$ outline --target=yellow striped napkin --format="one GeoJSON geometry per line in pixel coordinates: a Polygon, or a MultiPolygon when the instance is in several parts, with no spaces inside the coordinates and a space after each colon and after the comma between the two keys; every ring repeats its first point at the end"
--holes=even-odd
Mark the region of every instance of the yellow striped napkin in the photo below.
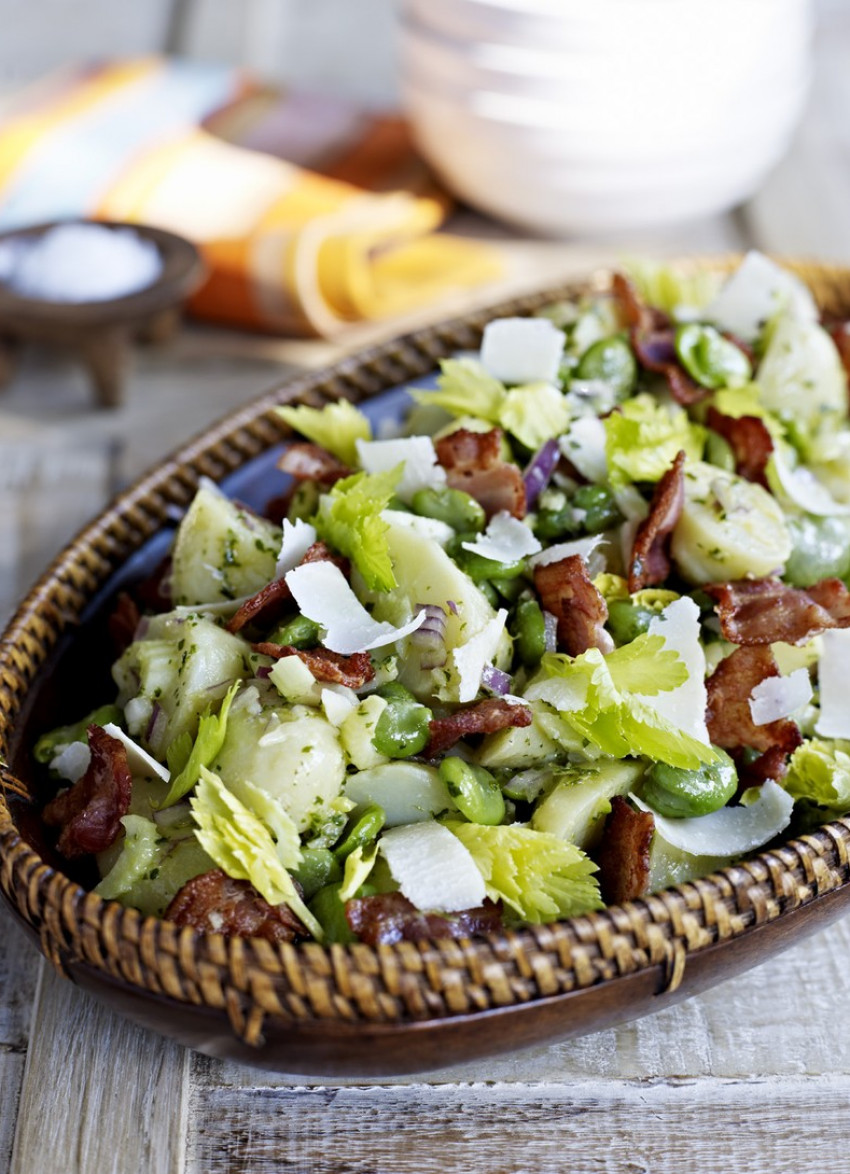
{"type": "Polygon", "coordinates": [[[223,323],[294,335],[332,334],[349,322],[401,313],[435,300],[451,288],[478,284],[499,275],[499,261],[487,246],[435,231],[444,220],[450,203],[428,178],[399,119],[366,115],[332,99],[273,93],[254,86],[231,67],[159,58],[144,58],[61,72],[0,105],[0,231],[49,220],[82,216],[156,225],[190,238],[202,249],[210,276],[190,304],[197,315],[223,323]]]}

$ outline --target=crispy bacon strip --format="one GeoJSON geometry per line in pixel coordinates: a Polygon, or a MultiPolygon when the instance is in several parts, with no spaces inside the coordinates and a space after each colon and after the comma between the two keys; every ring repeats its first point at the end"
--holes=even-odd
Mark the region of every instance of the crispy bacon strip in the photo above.
{"type": "Polygon", "coordinates": [[[720,663],[706,683],[707,695],[706,722],[711,742],[726,749],[748,747],[764,752],[778,749],[788,754],[803,741],[796,723],[786,717],[760,726],[754,723],[749,704],[753,689],[764,680],[779,675],[779,670],[770,648],[765,646],[738,648],[720,663]]]}
{"type": "Polygon", "coordinates": [[[745,416],[736,418],[725,415],[712,406],[708,408],[707,422],[709,427],[724,438],[732,449],[735,458],[736,472],[742,477],[767,487],[766,469],[768,461],[773,450],[773,442],[769,431],[763,420],[757,417],[745,416]]]}
{"type": "Polygon", "coordinates": [[[316,680],[341,684],[357,690],[374,678],[374,670],[368,653],[362,652],[352,654],[347,656],[322,648],[303,650],[287,645],[281,645],[271,642],[262,642],[251,645],[254,651],[278,659],[295,656],[305,664],[316,680]]]}
{"type": "Polygon", "coordinates": [[[732,749],[730,752],[736,764],[738,775],[738,793],[740,794],[752,787],[760,786],[767,780],[779,781],[786,775],[788,768],[788,753],[781,745],[769,749],[750,762],[745,762],[745,756],[741,749],[732,749]]]}
{"type": "Polygon", "coordinates": [[[544,610],[554,615],[557,620],[557,642],[560,650],[574,656],[593,648],[609,653],[613,648],[613,641],[603,627],[609,614],[605,601],[590,579],[585,562],[580,555],[571,555],[563,559],[534,567],[534,584],[544,610]]]}
{"type": "Polygon", "coordinates": [[[679,451],[671,467],[658,482],[653,495],[649,515],[640,524],[635,534],[628,579],[629,593],[637,592],[645,587],[663,582],[669,575],[671,567],[668,551],[670,537],[681,515],[684,504],[684,473],[685,451],[679,451]]]}
{"type": "Polygon", "coordinates": [[[235,880],[219,869],[214,869],[191,879],[182,886],[167,908],[164,917],[182,926],[190,926],[205,932],[216,932],[229,936],[262,938],[273,943],[290,941],[311,936],[300,921],[287,905],[271,906],[246,880],[235,880]]]}
{"type": "Polygon", "coordinates": [[[502,510],[518,518],[524,517],[527,511],[526,492],[521,472],[516,465],[501,460],[502,431],[496,428],[482,434],[461,428],[434,443],[438,461],[446,470],[448,487],[462,490],[477,500],[489,518],[502,510]]]}
{"type": "MultiPolygon", "coordinates": [[[[268,624],[274,623],[285,610],[292,597],[291,592],[283,577],[268,584],[242,604],[226,625],[228,631],[235,634],[249,623],[268,624]]],[[[347,559],[333,555],[325,543],[319,541],[309,547],[299,565],[322,561],[331,561],[348,577],[350,573],[350,565],[347,559]]]]}
{"type": "Polygon", "coordinates": [[[132,787],[132,778],[124,745],[95,724],[87,728],[91,759],[88,769],[70,790],[54,798],[44,809],[43,816],[46,825],[62,827],[57,845],[60,853],[70,859],[102,851],[111,845],[122,830],[121,819],[129,810],[132,787]]]}
{"type": "Polygon", "coordinates": [[[841,580],[833,578],[824,580],[808,588],[794,588],[773,577],[757,580],[739,580],[728,583],[708,584],[703,588],[717,603],[716,609],[724,637],[731,642],[742,645],[762,645],[779,641],[800,645],[826,629],[850,627],[850,592],[841,580]]]}
{"type": "Polygon", "coordinates": [[[694,404],[709,395],[709,390],[696,383],[679,363],[675,348],[675,330],[666,314],[656,309],[644,305],[631,282],[622,274],[614,274],[612,286],[613,293],[628,324],[631,344],[640,363],[644,368],[664,376],[674,399],[682,405],[694,404]]]}
{"type": "Polygon", "coordinates": [[[606,904],[618,904],[641,897],[648,890],[650,870],[650,849],[655,826],[652,813],[634,810],[622,796],[614,796],[611,801],[611,810],[606,820],[600,847],[597,854],[601,895],[606,904]]]}
{"type": "Polygon", "coordinates": [[[332,454],[320,446],[309,442],[295,442],[287,446],[277,462],[277,468],[299,480],[314,480],[323,485],[331,485],[343,478],[351,475],[352,470],[332,454]]]}
{"type": "Polygon", "coordinates": [[[430,738],[423,752],[427,758],[437,758],[468,734],[488,734],[509,727],[527,728],[532,722],[532,710],[527,706],[510,702],[500,698],[491,698],[442,718],[433,719],[429,724],[430,738]]]}
{"type": "Polygon", "coordinates": [[[394,892],[349,900],[345,908],[348,924],[361,940],[369,945],[392,944],[402,940],[413,941],[450,938],[463,939],[473,936],[498,932],[502,926],[501,907],[486,898],[482,906],[449,915],[420,912],[400,893],[394,892]]]}
{"type": "Polygon", "coordinates": [[[114,608],[108,618],[107,623],[108,630],[116,655],[120,655],[132,644],[141,619],[141,614],[137,603],[129,593],[121,591],[117,597],[114,608]]]}

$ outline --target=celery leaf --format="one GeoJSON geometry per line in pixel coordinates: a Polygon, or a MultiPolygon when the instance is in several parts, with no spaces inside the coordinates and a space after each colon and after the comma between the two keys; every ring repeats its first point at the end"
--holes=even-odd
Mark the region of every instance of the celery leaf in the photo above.
{"type": "Polygon", "coordinates": [[[688,460],[696,461],[701,457],[705,440],[705,428],[690,422],[687,415],[681,408],[662,405],[649,394],[641,394],[626,402],[604,420],[606,435],[606,456],[612,485],[619,486],[631,481],[656,482],[669,469],[679,451],[684,450],[688,460]]]}
{"type": "Polygon", "coordinates": [[[375,474],[357,473],[338,482],[329,493],[322,498],[320,509],[314,520],[318,534],[335,549],[352,560],[370,589],[377,591],[391,591],[396,585],[387,539],[389,526],[380,515],[390,502],[403,471],[403,465],[375,474]]]}
{"type": "Polygon", "coordinates": [[[282,406],[275,409],[276,413],[295,430],[331,453],[347,465],[354,467],[358,464],[357,439],[372,440],[372,427],[366,416],[346,400],[340,400],[321,409],[312,408],[306,405],[282,406]]]}
{"type": "Polygon", "coordinates": [[[236,681],[231,685],[216,715],[209,706],[200,719],[198,730],[193,743],[187,733],[183,735],[174,742],[167,753],[168,764],[172,774],[169,791],[162,803],[162,808],[170,807],[181,799],[195,785],[203,768],[211,765],[224,744],[230,707],[242,681],[236,681]]]}

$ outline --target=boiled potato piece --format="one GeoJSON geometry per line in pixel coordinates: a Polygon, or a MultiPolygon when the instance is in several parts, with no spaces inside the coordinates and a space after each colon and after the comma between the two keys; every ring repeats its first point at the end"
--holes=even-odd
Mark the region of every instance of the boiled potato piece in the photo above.
{"type": "Polygon", "coordinates": [[[780,505],[764,488],[735,474],[702,462],[693,462],[685,466],[685,501],[681,517],[673,532],[671,552],[680,574],[690,583],[697,584],[748,577],[759,578],[781,571],[792,550],[792,540],[780,505]]]}
{"type": "Polygon", "coordinates": [[[249,513],[227,498],[214,485],[205,483],[199,489],[178,530],[173,553],[172,592],[175,603],[186,605],[222,602],[252,594],[273,579],[282,539],[281,529],[266,520],[249,513]]]}
{"type": "Polygon", "coordinates": [[[537,830],[549,833],[575,844],[584,850],[593,849],[601,834],[606,815],[610,810],[610,800],[615,796],[625,796],[633,790],[643,774],[644,766],[639,762],[617,761],[577,767],[562,773],[561,779],[533,813],[531,826],[537,830]]]}
{"type": "Polygon", "coordinates": [[[804,320],[788,312],[780,318],[773,329],[767,349],[757,371],[757,379],[764,407],[784,419],[794,421],[798,427],[802,423],[816,432],[826,424],[843,422],[847,413],[847,380],[837,348],[828,333],[817,323],[804,320]]]}

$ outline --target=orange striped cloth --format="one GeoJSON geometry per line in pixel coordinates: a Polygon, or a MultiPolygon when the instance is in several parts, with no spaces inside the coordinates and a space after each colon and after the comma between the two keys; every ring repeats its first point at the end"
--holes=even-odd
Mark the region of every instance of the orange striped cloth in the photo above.
{"type": "Polygon", "coordinates": [[[210,274],[190,305],[197,315],[223,323],[293,335],[332,334],[349,322],[386,317],[438,299],[447,289],[484,282],[499,274],[499,262],[487,246],[438,232],[450,206],[417,157],[400,118],[366,115],[332,99],[273,92],[256,87],[231,67],[160,58],[146,58],[60,72],[0,104],[0,231],[49,220],[82,216],[156,225],[192,239],[202,249],[210,274]]]}

